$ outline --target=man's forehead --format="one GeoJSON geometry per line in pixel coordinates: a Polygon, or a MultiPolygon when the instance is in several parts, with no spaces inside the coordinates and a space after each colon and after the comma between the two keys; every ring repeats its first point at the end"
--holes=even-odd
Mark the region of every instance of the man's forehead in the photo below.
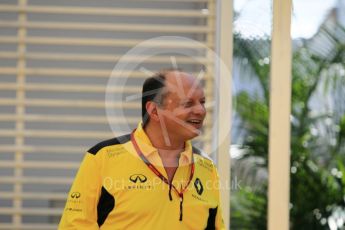
{"type": "Polygon", "coordinates": [[[175,71],[171,71],[166,74],[165,86],[167,87],[168,91],[173,92],[179,93],[180,89],[181,90],[185,91],[186,89],[191,91],[198,90],[202,89],[200,81],[197,78],[190,74],[183,72],[175,71]]]}

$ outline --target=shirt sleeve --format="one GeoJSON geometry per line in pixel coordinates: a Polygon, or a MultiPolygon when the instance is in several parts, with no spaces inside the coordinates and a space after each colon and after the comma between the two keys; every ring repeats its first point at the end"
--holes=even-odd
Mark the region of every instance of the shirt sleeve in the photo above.
{"type": "Polygon", "coordinates": [[[81,164],[71,188],[68,196],[63,214],[61,218],[58,230],[73,230],[77,229],[90,230],[99,229],[97,221],[97,206],[99,198],[102,185],[101,184],[100,168],[95,155],[88,153],[87,152],[81,164]]]}

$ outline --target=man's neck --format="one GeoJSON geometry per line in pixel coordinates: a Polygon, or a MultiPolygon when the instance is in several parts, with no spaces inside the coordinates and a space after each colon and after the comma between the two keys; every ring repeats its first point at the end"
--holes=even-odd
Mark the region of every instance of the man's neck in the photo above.
{"type": "Polygon", "coordinates": [[[158,153],[162,161],[164,167],[168,176],[168,179],[170,183],[172,182],[174,175],[179,164],[179,160],[181,152],[185,149],[185,145],[184,141],[178,141],[174,140],[170,137],[166,137],[169,138],[167,143],[167,141],[163,134],[162,130],[158,128],[147,125],[144,129],[145,132],[149,138],[152,144],[158,151],[158,153]]]}
{"type": "Polygon", "coordinates": [[[182,151],[184,148],[184,144],[185,144],[183,140],[177,140],[167,134],[167,136],[164,136],[163,131],[159,129],[149,125],[147,125],[144,129],[145,132],[149,138],[153,146],[159,150],[174,151],[182,151]]]}
{"type": "Polygon", "coordinates": [[[185,145],[184,141],[178,141],[168,136],[169,137],[164,137],[163,132],[159,129],[155,127],[148,125],[143,129],[149,138],[152,144],[155,148],[157,148],[159,154],[163,162],[164,166],[169,167],[177,167],[180,154],[184,149],[185,145]]]}

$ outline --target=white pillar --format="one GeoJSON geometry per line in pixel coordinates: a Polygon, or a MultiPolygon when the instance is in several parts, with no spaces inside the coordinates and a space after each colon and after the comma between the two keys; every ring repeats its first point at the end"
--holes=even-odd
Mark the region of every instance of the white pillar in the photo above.
{"type": "Polygon", "coordinates": [[[217,3],[217,53],[223,63],[216,63],[218,83],[220,87],[214,90],[217,92],[217,128],[217,161],[221,187],[221,202],[223,213],[224,223],[228,230],[230,227],[230,190],[231,186],[230,173],[230,156],[229,152],[231,141],[230,141],[232,97],[231,96],[232,72],[232,64],[233,42],[232,30],[233,0],[219,0],[217,3]]]}
{"type": "Polygon", "coordinates": [[[291,17],[291,0],[273,0],[273,24],[271,52],[272,56],[271,63],[270,92],[270,108],[269,131],[269,180],[268,203],[268,230],[289,230],[289,193],[290,181],[289,177],[290,173],[290,115],[291,93],[291,37],[290,33],[291,17]]]}

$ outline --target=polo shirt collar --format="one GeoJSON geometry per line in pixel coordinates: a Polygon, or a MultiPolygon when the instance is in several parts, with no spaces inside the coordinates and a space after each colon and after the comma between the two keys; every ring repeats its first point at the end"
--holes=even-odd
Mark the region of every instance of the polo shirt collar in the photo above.
{"type": "MultiPolygon", "coordinates": [[[[142,122],[140,122],[137,127],[137,128],[134,133],[134,136],[137,143],[144,156],[149,160],[153,158],[159,157],[159,155],[157,149],[152,144],[152,143],[142,127],[142,122]]],[[[183,152],[182,151],[179,160],[179,166],[190,164],[192,163],[192,145],[190,140],[189,140],[185,142],[185,148],[183,152]]]]}

